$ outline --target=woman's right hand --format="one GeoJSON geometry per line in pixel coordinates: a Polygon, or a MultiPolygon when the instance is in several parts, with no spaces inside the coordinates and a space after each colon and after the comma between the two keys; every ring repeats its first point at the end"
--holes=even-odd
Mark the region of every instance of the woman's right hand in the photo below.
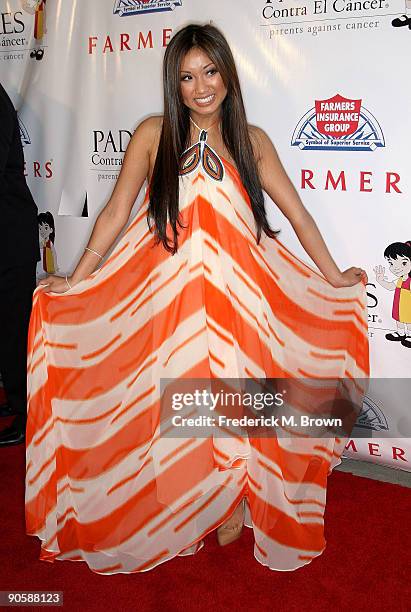
{"type": "Polygon", "coordinates": [[[332,283],[331,283],[335,288],[350,287],[362,282],[367,285],[368,278],[365,270],[361,268],[357,267],[351,267],[340,274],[339,279],[332,283]]]}
{"type": "MultiPolygon", "coordinates": [[[[65,277],[54,275],[50,275],[37,282],[37,287],[44,287],[43,291],[48,292],[60,293],[64,293],[68,291],[69,287],[66,281],[65,277]]],[[[72,277],[68,277],[68,281],[72,286],[71,278],[72,277]]]]}

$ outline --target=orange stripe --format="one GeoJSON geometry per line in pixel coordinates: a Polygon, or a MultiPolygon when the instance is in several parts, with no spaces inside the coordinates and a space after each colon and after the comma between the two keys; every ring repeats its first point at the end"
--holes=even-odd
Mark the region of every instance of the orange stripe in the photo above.
{"type": "Polygon", "coordinates": [[[346,355],[342,354],[343,355],[326,354],[318,353],[314,351],[309,351],[309,355],[310,355],[316,358],[326,360],[332,359],[337,360],[344,360],[346,355]]]}
{"type": "Polygon", "coordinates": [[[163,368],[167,366],[171,357],[175,355],[179,350],[188,344],[195,338],[196,338],[202,334],[203,332],[207,330],[207,329],[206,325],[190,336],[184,341],[175,347],[169,354],[166,360],[163,364],[163,368]]]}
{"type": "Polygon", "coordinates": [[[307,291],[307,292],[327,302],[336,303],[356,303],[360,306],[361,310],[365,308],[365,305],[357,298],[332,298],[323,294],[322,294],[308,286],[307,291]]]}
{"type": "Polygon", "coordinates": [[[138,476],[143,470],[143,469],[153,461],[153,457],[148,457],[148,458],[141,467],[141,468],[129,476],[123,479],[114,485],[109,489],[107,491],[107,495],[110,495],[115,491],[123,486],[128,482],[129,482],[138,476]]]}
{"type": "Polygon", "coordinates": [[[205,239],[204,240],[204,244],[206,245],[218,255],[219,253],[218,249],[215,247],[214,246],[209,240],[205,239]]]}
{"type": "Polygon", "coordinates": [[[55,459],[56,457],[56,452],[54,452],[50,458],[44,463],[40,469],[33,478],[29,479],[28,482],[29,485],[33,485],[47,468],[55,459]]]}
{"type": "Polygon", "coordinates": [[[206,182],[205,179],[205,178],[200,172],[191,182],[192,185],[194,185],[197,181],[202,180],[204,181],[202,182],[206,182]]]}
{"type": "Polygon", "coordinates": [[[261,299],[261,294],[256,290],[242,273],[234,267],[233,270],[234,274],[238,276],[257,297],[261,299]]]}
{"type": "Polygon", "coordinates": [[[262,499],[251,488],[249,492],[250,505],[253,509],[253,522],[259,529],[273,540],[284,546],[302,550],[313,551],[321,551],[325,548],[324,529],[322,522],[318,523],[310,522],[309,526],[300,522],[268,503],[266,499],[262,499]]]}
{"type": "Polygon", "coordinates": [[[248,474],[248,480],[256,489],[261,490],[262,490],[262,486],[258,483],[257,482],[256,480],[252,478],[250,474],[248,474]]]}
{"type": "Polygon", "coordinates": [[[39,340],[33,345],[32,349],[32,353],[35,353],[44,342],[43,336],[41,333],[39,340]]]}
{"type": "Polygon", "coordinates": [[[168,523],[173,520],[179,514],[184,510],[192,505],[196,501],[201,498],[205,493],[201,490],[195,494],[171,513],[164,519],[161,521],[154,527],[147,532],[147,535],[150,536],[157,532],[168,523]]]}
{"type": "Polygon", "coordinates": [[[109,572],[120,569],[124,566],[120,563],[118,563],[111,566],[108,566],[104,568],[98,569],[94,569],[93,571],[99,574],[103,574],[109,572]]]}
{"type": "MultiPolygon", "coordinates": [[[[311,454],[302,453],[290,450],[279,446],[275,439],[271,438],[255,438],[249,437],[250,446],[257,449],[258,453],[263,455],[268,459],[274,463],[278,463],[281,457],[281,474],[283,479],[292,483],[300,483],[307,482],[312,483],[325,489],[327,480],[329,462],[321,457],[315,457],[314,446],[311,454]],[[313,457],[317,460],[313,462],[313,457]]],[[[278,475],[270,466],[262,463],[263,466],[277,477],[278,475]]]]}
{"type": "Polygon", "coordinates": [[[318,512],[313,512],[304,511],[300,512],[297,512],[297,516],[302,517],[306,517],[319,518],[323,520],[323,514],[318,512]]]}
{"type": "MultiPolygon", "coordinates": [[[[112,408],[92,418],[72,418],[74,419],[69,418],[57,417],[54,422],[61,422],[67,424],[73,424],[73,425],[94,423],[104,419],[109,415],[116,411],[121,405],[121,403],[118,403],[112,408]]],[[[36,440],[36,445],[38,442],[36,440]]]]}
{"type": "Polygon", "coordinates": [[[350,315],[356,318],[356,319],[363,328],[368,331],[368,326],[358,314],[356,311],[352,310],[336,310],[332,312],[335,315],[350,315]]]}
{"type": "Polygon", "coordinates": [[[275,280],[279,280],[280,278],[278,274],[273,270],[265,259],[261,254],[257,248],[252,245],[250,245],[251,249],[255,255],[261,259],[264,263],[264,264],[269,270],[271,274],[275,280]]]}
{"type": "Polygon", "coordinates": [[[275,243],[279,245],[284,252],[288,253],[291,258],[295,258],[298,262],[300,264],[301,268],[306,270],[310,275],[315,275],[324,282],[328,284],[324,277],[318,272],[314,269],[307,265],[307,263],[302,260],[286,247],[278,237],[274,238],[275,243]]]}
{"type": "Polygon", "coordinates": [[[210,506],[215,499],[220,496],[227,484],[232,481],[233,477],[231,473],[225,480],[208,499],[180,523],[174,527],[174,531],[177,532],[181,530],[184,526],[191,522],[193,518],[199,515],[205,509],[210,506]]]}
{"type": "Polygon", "coordinates": [[[39,446],[44,439],[50,432],[54,427],[55,421],[54,419],[51,419],[50,425],[45,429],[41,435],[37,437],[34,443],[34,446],[39,446]]]}
{"type": "Polygon", "coordinates": [[[68,344],[51,342],[49,341],[45,341],[44,343],[44,347],[48,346],[52,348],[56,348],[63,349],[72,350],[78,348],[78,343],[68,344]]]}
{"type": "Polygon", "coordinates": [[[264,334],[267,338],[269,338],[269,334],[268,333],[260,323],[257,318],[250,310],[228,286],[227,288],[230,294],[235,300],[247,313],[255,322],[258,327],[264,334]]]}
{"type": "Polygon", "coordinates": [[[158,360],[158,359],[157,355],[151,359],[142,367],[137,371],[137,373],[133,379],[127,384],[127,388],[130,388],[135,382],[140,375],[151,366],[158,360]]]}
{"type": "MultiPolygon", "coordinates": [[[[257,239],[256,235],[249,226],[246,222],[242,217],[238,211],[238,210],[235,209],[235,213],[237,217],[243,225],[246,228],[253,240],[255,244],[257,239]]],[[[260,244],[259,247],[263,250],[265,250],[262,244],[260,244]]]]}
{"type": "Polygon", "coordinates": [[[219,193],[230,203],[231,203],[231,199],[229,197],[221,188],[217,187],[216,190],[219,193]]]}
{"type": "Polygon", "coordinates": [[[221,339],[231,346],[234,346],[234,342],[229,338],[222,333],[208,320],[207,319],[207,323],[210,329],[221,339]]]}
{"type": "Polygon", "coordinates": [[[160,273],[157,273],[150,277],[147,281],[143,286],[141,290],[139,291],[135,297],[134,297],[122,308],[110,318],[110,322],[114,321],[118,318],[129,308],[137,301],[144,292],[148,286],[149,286],[154,282],[160,277],[160,273]]]}
{"type": "MultiPolygon", "coordinates": [[[[155,391],[156,387],[157,386],[153,385],[151,387],[147,389],[142,393],[137,396],[133,401],[128,403],[121,412],[120,412],[111,420],[111,424],[113,423],[120,418],[133,407],[139,402],[148,397],[155,391]]],[[[146,408],[144,412],[145,412],[149,409],[146,408]]]]}
{"type": "Polygon", "coordinates": [[[161,559],[170,554],[170,550],[169,549],[165,549],[152,558],[144,563],[136,567],[135,569],[128,573],[138,572],[143,571],[150,568],[150,566],[161,559]]]}
{"type": "Polygon", "coordinates": [[[146,240],[146,238],[150,236],[153,233],[149,230],[147,230],[139,240],[134,244],[133,248],[134,250],[138,250],[138,249],[142,243],[146,240]]]}
{"type": "Polygon", "coordinates": [[[34,372],[43,361],[45,361],[46,357],[45,353],[43,353],[43,355],[34,363],[30,369],[30,374],[33,374],[34,372]]]}
{"type": "Polygon", "coordinates": [[[225,363],[219,359],[209,350],[209,354],[211,359],[217,363],[221,368],[225,369],[225,363]]]}
{"type": "Polygon", "coordinates": [[[63,493],[66,489],[68,489],[72,492],[83,492],[86,490],[82,487],[74,487],[69,484],[71,483],[66,483],[62,488],[57,491],[59,495],[63,493]]]}
{"type": "Polygon", "coordinates": [[[199,261],[198,263],[193,266],[192,265],[189,269],[190,274],[198,269],[203,268],[204,263],[203,261],[199,261]]]}
{"type": "Polygon", "coordinates": [[[187,440],[178,447],[176,448],[171,452],[160,460],[160,465],[162,465],[170,460],[179,454],[185,449],[189,446],[193,444],[196,440],[195,438],[190,438],[192,439],[187,440]]]}
{"type": "Polygon", "coordinates": [[[83,360],[91,359],[105,352],[122,337],[122,333],[119,333],[110,341],[107,344],[93,352],[85,355],[82,355],[81,358],[83,360]]]}
{"type": "Polygon", "coordinates": [[[285,346],[285,342],[282,340],[280,338],[276,332],[272,327],[270,324],[266,313],[264,311],[263,315],[265,319],[270,332],[275,338],[280,345],[284,347],[285,346]]]}
{"type": "Polygon", "coordinates": [[[307,278],[311,278],[311,274],[304,269],[298,265],[289,257],[282,250],[278,249],[278,254],[293,267],[295,271],[296,271],[303,276],[307,278]]]}
{"type": "Polygon", "coordinates": [[[130,313],[130,316],[134,316],[137,311],[143,307],[146,303],[151,301],[153,297],[170,284],[174,280],[175,280],[183,269],[187,266],[188,262],[187,261],[183,262],[176,272],[169,277],[165,282],[160,285],[154,290],[152,290],[150,294],[130,313]]]}
{"type": "Polygon", "coordinates": [[[216,447],[213,447],[213,453],[219,456],[225,460],[227,461],[230,459],[229,455],[226,454],[222,451],[216,447]]]}
{"type": "Polygon", "coordinates": [[[78,514],[76,510],[73,506],[70,506],[64,513],[57,518],[57,523],[58,525],[62,523],[64,521],[68,514],[72,513],[76,515],[77,516],[78,514]]]}
{"type": "Polygon", "coordinates": [[[255,541],[254,544],[255,546],[259,551],[262,555],[262,556],[266,558],[268,556],[265,550],[255,541]]]}

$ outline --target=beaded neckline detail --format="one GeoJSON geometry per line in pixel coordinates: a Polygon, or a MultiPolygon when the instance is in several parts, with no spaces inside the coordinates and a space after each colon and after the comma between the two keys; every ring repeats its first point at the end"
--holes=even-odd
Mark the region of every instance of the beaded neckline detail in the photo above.
{"type": "Polygon", "coordinates": [[[201,130],[199,137],[199,141],[182,153],[180,160],[180,168],[179,175],[184,176],[191,173],[201,164],[206,174],[216,181],[221,182],[224,178],[224,166],[220,158],[217,154],[207,143],[207,130],[201,130]]]}

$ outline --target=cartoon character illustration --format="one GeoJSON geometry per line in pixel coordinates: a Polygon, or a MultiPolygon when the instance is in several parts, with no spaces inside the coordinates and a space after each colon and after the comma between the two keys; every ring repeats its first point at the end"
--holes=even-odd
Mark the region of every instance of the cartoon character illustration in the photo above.
{"type": "Polygon", "coordinates": [[[405,7],[406,5],[406,14],[401,15],[401,17],[393,19],[391,23],[393,27],[404,27],[408,26],[408,27],[411,31],[411,0],[406,0],[405,7]]]}
{"type": "Polygon", "coordinates": [[[43,57],[44,53],[44,48],[42,45],[43,38],[47,31],[46,28],[46,0],[20,0],[23,10],[28,13],[35,16],[34,35],[36,46],[30,53],[30,57],[40,61],[43,57]]]}
{"type": "Polygon", "coordinates": [[[55,225],[53,216],[51,212],[47,211],[38,215],[39,232],[40,240],[40,247],[42,250],[42,263],[44,271],[49,274],[53,274],[58,270],[56,250],[54,246],[55,234],[55,225]]]}
{"type": "Polygon", "coordinates": [[[386,289],[394,292],[394,297],[392,311],[392,317],[396,321],[397,331],[385,335],[387,340],[400,342],[404,347],[411,348],[411,240],[404,243],[396,242],[391,244],[384,250],[384,257],[388,262],[390,271],[398,278],[397,282],[387,280],[385,276],[385,268],[380,265],[374,268],[377,282],[386,289]]]}

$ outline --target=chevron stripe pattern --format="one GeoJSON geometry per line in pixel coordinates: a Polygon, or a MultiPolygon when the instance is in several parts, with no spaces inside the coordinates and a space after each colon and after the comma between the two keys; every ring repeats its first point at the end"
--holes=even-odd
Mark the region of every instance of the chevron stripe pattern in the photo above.
{"type": "Polygon", "coordinates": [[[223,180],[213,180],[199,163],[193,172],[180,176],[180,208],[185,229],[180,232],[178,253],[173,256],[154,241],[147,225],[148,194],[142,207],[101,268],[62,295],[35,290],[28,342],[28,398],[26,500],[26,532],[41,539],[41,560],[83,560],[92,571],[103,574],[143,572],[184,553],[187,547],[200,550],[204,536],[223,523],[245,495],[246,499],[246,525],[254,529],[254,557],[262,564],[276,570],[294,570],[309,563],[325,549],[324,522],[327,477],[339,462],[347,438],[316,439],[298,436],[259,438],[234,436],[178,439],[159,435],[160,379],[209,378],[304,378],[339,377],[354,381],[369,376],[366,297],[364,284],[342,289],[333,288],[318,272],[300,260],[278,240],[264,236],[257,246],[254,219],[248,197],[235,167],[223,158],[223,180]]]}

